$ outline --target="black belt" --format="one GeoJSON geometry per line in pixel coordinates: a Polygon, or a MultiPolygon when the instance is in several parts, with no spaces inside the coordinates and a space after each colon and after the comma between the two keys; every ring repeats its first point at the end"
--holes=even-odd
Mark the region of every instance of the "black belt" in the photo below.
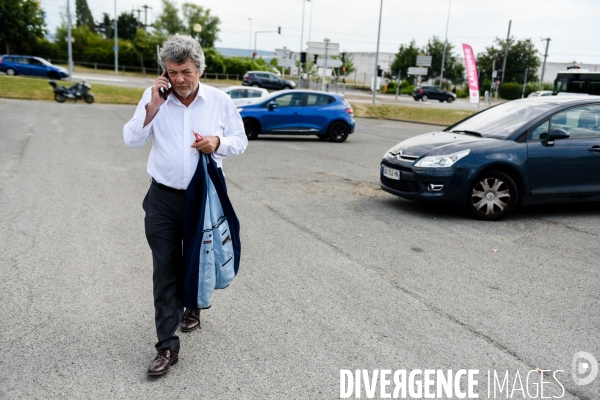
{"type": "Polygon", "coordinates": [[[153,178],[151,179],[151,183],[160,189],[163,190],[178,194],[184,194],[185,192],[185,190],[176,189],[165,185],[158,182],[153,178]]]}

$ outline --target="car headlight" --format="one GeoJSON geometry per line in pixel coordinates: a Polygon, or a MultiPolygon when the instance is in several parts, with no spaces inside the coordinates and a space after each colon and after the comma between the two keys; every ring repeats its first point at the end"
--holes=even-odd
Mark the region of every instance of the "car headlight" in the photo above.
{"type": "Polygon", "coordinates": [[[290,82],[291,86],[294,87],[296,86],[295,82],[290,82]]]}
{"type": "Polygon", "coordinates": [[[466,156],[470,153],[469,149],[452,154],[446,155],[427,156],[417,161],[414,165],[415,167],[430,168],[445,168],[451,166],[459,160],[466,156]]]}
{"type": "Polygon", "coordinates": [[[237,108],[238,113],[239,112],[242,112],[243,110],[243,108],[237,108]]]}

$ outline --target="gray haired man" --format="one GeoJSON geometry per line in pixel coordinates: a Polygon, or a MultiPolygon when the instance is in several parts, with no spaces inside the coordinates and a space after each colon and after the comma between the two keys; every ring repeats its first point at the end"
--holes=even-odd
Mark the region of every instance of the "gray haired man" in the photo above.
{"type": "Polygon", "coordinates": [[[159,55],[161,65],[166,74],[156,79],[153,85],[145,91],[132,119],[124,127],[124,140],[128,147],[140,147],[152,137],[152,148],[148,159],[147,172],[152,177],[150,187],[142,205],[145,211],[145,232],[153,257],[153,287],[158,354],[147,369],[150,376],[163,375],[177,362],[180,348],[179,338],[175,333],[180,323],[182,332],[192,332],[200,326],[200,309],[187,309],[184,313],[183,298],[183,285],[184,275],[182,254],[183,216],[185,191],[193,176],[197,166],[200,152],[211,155],[218,168],[222,168],[222,159],[228,156],[242,154],[248,144],[240,115],[230,98],[222,91],[200,84],[199,79],[204,72],[205,62],[203,51],[197,41],[188,36],[176,34],[170,36],[164,43],[159,55]]]}

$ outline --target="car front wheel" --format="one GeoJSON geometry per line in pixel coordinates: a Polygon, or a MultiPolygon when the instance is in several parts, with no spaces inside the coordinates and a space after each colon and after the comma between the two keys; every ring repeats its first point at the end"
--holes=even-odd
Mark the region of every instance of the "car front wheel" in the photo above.
{"type": "Polygon", "coordinates": [[[12,76],[16,75],[16,71],[15,70],[11,68],[7,68],[7,70],[5,71],[7,75],[12,76]]]}
{"type": "Polygon", "coordinates": [[[423,95],[421,98],[422,101],[424,102],[428,101],[428,97],[427,95],[423,95]]]}
{"type": "Polygon", "coordinates": [[[339,143],[344,142],[347,138],[350,132],[349,127],[344,123],[339,121],[335,122],[329,127],[328,132],[329,139],[333,142],[339,143]]]}
{"type": "Polygon", "coordinates": [[[510,214],[516,206],[518,197],[518,191],[515,183],[508,175],[498,171],[489,171],[482,174],[476,178],[468,193],[467,206],[468,209],[474,217],[484,220],[499,220],[510,214]]]}
{"type": "Polygon", "coordinates": [[[249,118],[243,120],[244,124],[245,133],[246,133],[248,140],[253,140],[257,138],[261,130],[259,122],[253,119],[249,118]]]}
{"type": "Polygon", "coordinates": [[[50,80],[60,80],[60,76],[57,72],[53,71],[51,71],[48,76],[50,80]]]}
{"type": "Polygon", "coordinates": [[[447,98],[447,102],[450,103],[452,103],[454,101],[454,97],[451,96],[447,98]]]}

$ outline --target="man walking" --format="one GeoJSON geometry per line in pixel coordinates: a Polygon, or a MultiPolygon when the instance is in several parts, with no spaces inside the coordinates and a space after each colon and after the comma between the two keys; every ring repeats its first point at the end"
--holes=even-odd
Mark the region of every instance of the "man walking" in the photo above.
{"type": "Polygon", "coordinates": [[[145,91],[132,119],[125,125],[123,132],[125,144],[130,147],[140,147],[152,137],[152,148],[148,159],[147,172],[152,177],[150,187],[142,205],[145,211],[145,232],[153,257],[153,288],[156,328],[158,340],[156,347],[158,354],[148,368],[148,376],[164,375],[177,362],[180,345],[179,339],[175,332],[180,323],[182,332],[190,332],[200,327],[200,309],[183,309],[183,287],[184,273],[182,253],[183,219],[185,191],[195,172],[201,152],[210,155],[218,168],[222,168],[222,159],[228,156],[241,154],[247,146],[247,139],[239,112],[227,94],[217,89],[199,83],[199,79],[205,70],[205,60],[203,52],[197,41],[188,36],[176,34],[170,36],[163,44],[159,55],[161,67],[167,73],[156,79],[154,85],[145,91]]]}

